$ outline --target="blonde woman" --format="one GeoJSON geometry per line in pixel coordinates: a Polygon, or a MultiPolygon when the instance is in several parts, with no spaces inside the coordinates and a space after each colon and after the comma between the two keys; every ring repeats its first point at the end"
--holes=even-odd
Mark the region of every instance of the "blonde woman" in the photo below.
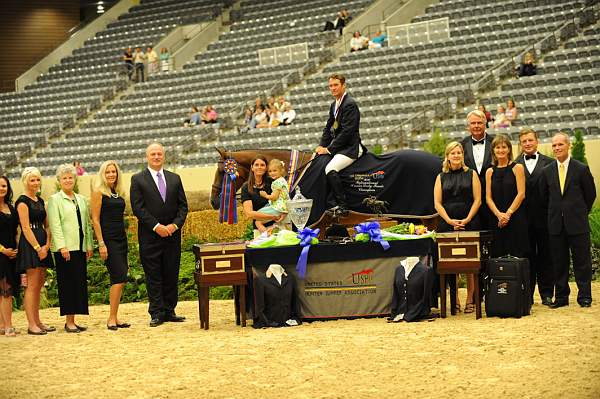
{"type": "Polygon", "coordinates": [[[24,192],[15,203],[21,228],[21,235],[18,246],[17,265],[17,270],[21,275],[22,283],[25,287],[24,305],[28,323],[28,335],[44,335],[57,329],[41,322],[39,314],[40,293],[45,281],[46,268],[53,267],[52,257],[49,255],[50,237],[44,200],[37,194],[41,188],[41,173],[37,168],[28,167],[23,170],[21,178],[24,188],[24,192]]]}
{"type": "Polygon", "coordinates": [[[92,255],[93,251],[92,240],[92,230],[88,203],[86,198],[74,192],[77,175],[76,168],[70,164],[63,164],[57,168],[56,177],[60,186],[60,190],[50,197],[48,205],[48,222],[52,234],[51,247],[56,264],[56,273],[58,286],[60,314],[66,317],[64,328],[67,333],[79,333],[88,329],[75,323],[75,314],[88,315],[87,261],[92,255]]]}
{"type": "Polygon", "coordinates": [[[94,187],[91,197],[91,209],[93,226],[98,242],[100,256],[104,261],[109,273],[111,285],[109,294],[110,310],[106,328],[114,332],[120,328],[129,328],[130,324],[119,321],[117,314],[124,286],[127,281],[128,265],[127,257],[128,245],[124,222],[125,200],[121,171],[116,161],[110,160],[102,164],[94,183],[94,187]]]}
{"type": "MultiPolygon", "coordinates": [[[[465,230],[480,230],[480,222],[477,213],[481,204],[481,185],[477,173],[465,165],[463,146],[457,142],[451,142],[446,146],[444,159],[441,173],[437,176],[434,188],[434,206],[440,217],[437,232],[443,232],[465,230]]],[[[475,309],[473,301],[474,285],[474,276],[470,273],[467,277],[467,295],[465,313],[472,313],[475,309]]],[[[461,309],[457,299],[457,310],[461,309]]]]}

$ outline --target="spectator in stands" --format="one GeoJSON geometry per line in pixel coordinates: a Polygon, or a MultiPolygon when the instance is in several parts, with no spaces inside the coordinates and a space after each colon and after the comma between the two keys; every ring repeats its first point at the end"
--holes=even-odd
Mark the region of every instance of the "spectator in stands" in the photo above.
{"type": "Polygon", "coordinates": [[[255,103],[252,109],[252,111],[255,115],[257,111],[257,110],[262,109],[264,112],[264,108],[265,108],[260,97],[258,97],[255,99],[255,103]]]}
{"type": "Polygon", "coordinates": [[[165,72],[170,70],[170,54],[166,47],[162,47],[160,51],[159,58],[161,67],[161,71],[165,72]]]}
{"type": "Polygon", "coordinates": [[[339,30],[340,35],[342,35],[344,27],[349,24],[352,19],[352,15],[351,17],[346,7],[339,12],[338,17],[335,24],[335,30],[339,30]]]}
{"type": "Polygon", "coordinates": [[[485,114],[486,118],[486,128],[490,128],[489,127],[490,122],[493,122],[493,119],[490,112],[486,110],[485,106],[483,104],[479,104],[478,109],[480,111],[485,114]]]}
{"type": "Polygon", "coordinates": [[[147,49],[146,53],[148,68],[148,75],[152,75],[159,72],[159,68],[158,56],[157,54],[151,46],[150,45],[147,49]]]}
{"type": "Polygon", "coordinates": [[[51,196],[48,202],[48,223],[51,233],[51,250],[54,256],[60,309],[60,315],[66,317],[64,328],[67,333],[80,333],[88,328],[76,324],[75,315],[88,315],[87,262],[93,253],[93,241],[92,226],[88,201],[85,197],[74,192],[77,174],[75,168],[69,164],[63,164],[58,167],[56,177],[61,190],[51,196]]]}
{"type": "Polygon", "coordinates": [[[351,21],[352,17],[346,9],[341,9],[338,13],[334,21],[326,21],[323,31],[339,30],[340,35],[341,35],[345,26],[351,21]]]}
{"type": "Polygon", "coordinates": [[[264,118],[257,122],[255,127],[258,128],[264,128],[271,127],[271,109],[269,108],[265,108],[264,111],[264,118]]]}
{"type": "Polygon", "coordinates": [[[258,125],[263,123],[266,119],[268,123],[266,110],[262,104],[255,104],[256,110],[253,114],[253,118],[250,122],[250,128],[254,128],[258,127],[258,125]]]}
{"type": "Polygon", "coordinates": [[[511,126],[510,122],[506,116],[505,112],[505,108],[504,106],[500,104],[497,109],[497,113],[494,118],[494,121],[492,125],[493,128],[505,128],[511,126]]]}
{"type": "Polygon", "coordinates": [[[131,47],[128,47],[125,51],[123,57],[127,73],[129,80],[132,80],[133,72],[134,70],[133,55],[131,47]]]}
{"type": "Polygon", "coordinates": [[[521,77],[528,76],[532,76],[537,74],[537,66],[535,65],[535,61],[532,53],[528,52],[523,56],[523,61],[520,65],[518,71],[518,76],[521,77]]]}
{"type": "Polygon", "coordinates": [[[133,57],[136,75],[136,81],[139,82],[143,82],[145,81],[144,74],[144,70],[145,66],[144,63],[146,59],[146,56],[142,51],[140,47],[136,47],[136,50],[133,57]]]}
{"type": "Polygon", "coordinates": [[[213,124],[218,122],[218,114],[214,108],[210,104],[205,107],[201,113],[201,120],[202,124],[213,124]]]}
{"type": "Polygon", "coordinates": [[[251,124],[253,118],[253,114],[251,109],[247,107],[244,111],[244,117],[243,121],[238,127],[239,134],[240,133],[246,133],[251,128],[250,124],[251,124]]]}
{"type": "Polygon", "coordinates": [[[280,125],[282,120],[282,113],[274,106],[270,108],[269,117],[269,127],[276,127],[280,125]]]}
{"type": "Polygon", "coordinates": [[[276,103],[275,102],[275,106],[280,112],[284,112],[286,107],[289,103],[285,100],[284,96],[279,96],[276,103]]]}
{"type": "Polygon", "coordinates": [[[361,35],[360,31],[356,31],[350,41],[351,52],[360,51],[365,49],[368,48],[368,38],[365,37],[361,35]]]}
{"type": "Polygon", "coordinates": [[[386,34],[381,32],[379,29],[369,41],[368,49],[379,48],[384,47],[387,42],[387,36],[386,34]]]}
{"type": "Polygon", "coordinates": [[[267,101],[267,103],[266,108],[272,109],[270,108],[276,108],[276,101],[274,96],[270,96],[267,101]]]}
{"type": "Polygon", "coordinates": [[[193,105],[191,109],[191,111],[188,118],[184,120],[184,126],[190,126],[199,125],[201,121],[201,117],[200,112],[197,106],[193,105]]]}
{"type": "Polygon", "coordinates": [[[518,118],[518,111],[514,102],[512,99],[508,99],[507,102],[507,108],[505,112],[506,117],[510,123],[511,126],[515,124],[515,122],[518,118]]]}
{"type": "Polygon", "coordinates": [[[82,166],[80,161],[74,161],[73,164],[76,170],[77,176],[82,176],[86,174],[86,171],[82,166]]]}
{"type": "Polygon", "coordinates": [[[296,116],[296,112],[292,109],[292,105],[288,102],[285,107],[284,111],[281,116],[281,124],[284,125],[289,125],[292,123],[296,116]]]}

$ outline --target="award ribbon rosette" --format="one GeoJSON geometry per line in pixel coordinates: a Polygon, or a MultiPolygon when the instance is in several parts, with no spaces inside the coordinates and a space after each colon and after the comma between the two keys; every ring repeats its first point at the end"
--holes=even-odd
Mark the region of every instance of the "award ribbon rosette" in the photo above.
{"type": "Polygon", "coordinates": [[[224,176],[221,189],[219,215],[219,223],[237,224],[237,208],[235,192],[235,184],[237,168],[237,162],[233,159],[229,158],[224,160],[224,176]]]}
{"type": "Polygon", "coordinates": [[[354,228],[357,233],[355,236],[355,240],[364,242],[371,241],[380,243],[383,249],[387,251],[390,247],[390,244],[382,238],[382,234],[379,222],[365,222],[357,225],[354,228]]]}
{"type": "Polygon", "coordinates": [[[321,229],[312,229],[307,227],[299,231],[297,236],[300,240],[300,245],[302,246],[302,250],[297,263],[296,270],[300,279],[304,279],[306,273],[308,253],[309,253],[310,245],[314,243],[318,243],[317,237],[321,229]]]}

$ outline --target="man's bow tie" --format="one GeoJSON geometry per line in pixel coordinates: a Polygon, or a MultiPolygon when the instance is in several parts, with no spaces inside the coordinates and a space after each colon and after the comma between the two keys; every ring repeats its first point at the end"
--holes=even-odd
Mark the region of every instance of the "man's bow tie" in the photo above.
{"type": "Polygon", "coordinates": [[[526,155],[524,156],[525,160],[529,160],[531,159],[535,160],[537,156],[535,155],[537,154],[532,154],[534,155],[526,155]]]}
{"type": "Polygon", "coordinates": [[[485,140],[486,139],[483,139],[479,141],[472,139],[472,144],[475,145],[481,145],[479,144],[483,145],[485,140]]]}

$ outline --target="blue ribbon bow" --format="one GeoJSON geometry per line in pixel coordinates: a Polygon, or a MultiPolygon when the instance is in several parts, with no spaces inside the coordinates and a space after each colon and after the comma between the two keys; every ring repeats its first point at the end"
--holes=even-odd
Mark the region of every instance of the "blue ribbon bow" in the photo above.
{"type": "Polygon", "coordinates": [[[388,250],[390,248],[390,244],[385,240],[382,239],[380,224],[377,222],[365,222],[357,225],[354,228],[357,233],[363,233],[369,235],[371,241],[380,243],[384,250],[388,250]]]}
{"type": "Polygon", "coordinates": [[[300,244],[302,246],[302,250],[297,263],[296,270],[300,279],[304,279],[306,273],[308,253],[312,240],[318,236],[320,229],[312,229],[307,227],[298,232],[297,238],[301,239],[300,244]]]}

